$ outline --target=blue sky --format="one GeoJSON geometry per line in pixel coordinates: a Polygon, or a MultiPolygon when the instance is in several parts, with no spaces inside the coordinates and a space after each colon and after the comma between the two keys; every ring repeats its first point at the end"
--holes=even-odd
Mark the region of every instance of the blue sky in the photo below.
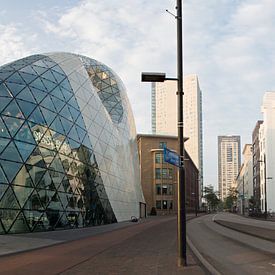
{"type": "MultiPolygon", "coordinates": [[[[156,71],[165,72],[170,76],[174,77],[176,73],[176,23],[174,18],[165,12],[167,8],[173,13],[176,1],[108,0],[95,1],[57,0],[30,0],[26,1],[12,0],[0,0],[1,7],[0,16],[0,65],[31,54],[55,51],[66,51],[82,54],[101,61],[115,70],[125,83],[135,116],[138,133],[146,133],[151,132],[150,85],[140,82],[140,71],[156,71]]],[[[275,18],[275,0],[184,0],[184,18],[185,74],[194,73],[198,74],[203,97],[204,159],[204,183],[217,185],[217,135],[241,135],[243,145],[251,142],[251,134],[257,120],[261,118],[260,106],[265,91],[275,90],[275,38],[274,34],[275,18]]]]}

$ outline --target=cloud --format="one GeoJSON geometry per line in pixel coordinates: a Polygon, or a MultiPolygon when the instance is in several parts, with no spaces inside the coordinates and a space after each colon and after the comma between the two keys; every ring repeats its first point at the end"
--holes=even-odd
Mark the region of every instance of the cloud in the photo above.
{"type": "Polygon", "coordinates": [[[49,14],[45,13],[39,19],[45,32],[54,36],[54,40],[68,40],[70,45],[66,50],[72,51],[86,55],[96,59],[108,65],[117,72],[124,82],[128,89],[128,93],[133,109],[136,120],[137,128],[139,132],[148,132],[151,130],[150,119],[150,86],[140,83],[140,75],[141,71],[164,71],[170,74],[175,74],[176,68],[176,26],[174,18],[166,13],[164,9],[172,7],[167,3],[152,3],[148,4],[147,1],[134,0],[134,1],[117,1],[81,1],[79,5],[62,12],[57,16],[57,20],[52,20],[49,14]]]}
{"type": "Polygon", "coordinates": [[[251,142],[251,134],[257,120],[261,118],[260,109],[263,95],[266,90],[275,90],[275,68],[274,57],[275,39],[273,35],[275,22],[275,2],[271,0],[264,0],[260,1],[250,0],[237,1],[225,0],[221,1],[213,0],[208,1],[200,0],[195,1],[187,0],[185,7],[185,72],[196,72],[199,76],[201,86],[203,93],[205,152],[205,164],[206,184],[217,183],[217,158],[212,155],[217,156],[217,135],[229,134],[238,134],[242,136],[242,144],[251,142]]]}
{"type": "Polygon", "coordinates": [[[10,62],[14,60],[30,54],[33,53],[34,47],[28,46],[26,42],[24,41],[29,41],[31,42],[34,38],[34,36],[23,32],[21,28],[21,27],[14,24],[0,24],[0,64],[4,64],[10,62]]]}

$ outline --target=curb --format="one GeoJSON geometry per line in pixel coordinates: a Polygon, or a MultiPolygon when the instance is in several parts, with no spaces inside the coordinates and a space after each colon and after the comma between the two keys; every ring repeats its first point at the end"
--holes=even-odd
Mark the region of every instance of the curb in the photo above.
{"type": "Polygon", "coordinates": [[[222,275],[221,273],[217,271],[217,269],[207,261],[197,249],[189,238],[188,236],[186,237],[187,243],[188,245],[194,254],[198,259],[200,262],[211,275],[222,275]]]}
{"type": "Polygon", "coordinates": [[[225,225],[222,221],[224,220],[212,220],[216,223],[220,225],[229,229],[234,230],[241,233],[252,236],[252,237],[256,237],[267,241],[274,242],[275,242],[274,238],[271,238],[267,237],[254,233],[243,230],[226,224],[225,225]]]}

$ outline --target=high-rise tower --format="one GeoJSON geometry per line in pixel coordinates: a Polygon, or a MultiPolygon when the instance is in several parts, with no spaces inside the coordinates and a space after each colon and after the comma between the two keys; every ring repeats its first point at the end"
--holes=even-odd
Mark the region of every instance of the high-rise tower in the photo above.
{"type": "Polygon", "coordinates": [[[240,136],[218,136],[218,178],[220,198],[223,200],[228,196],[229,188],[234,187],[234,181],[238,174],[241,162],[240,140],[240,136]]]}
{"type": "MultiPolygon", "coordinates": [[[[199,192],[201,197],[202,193],[203,177],[203,152],[202,129],[202,98],[197,75],[193,74],[185,76],[184,81],[184,136],[189,138],[187,142],[185,142],[185,148],[188,153],[199,170],[199,186],[200,184],[199,192]]],[[[152,133],[157,134],[176,135],[178,134],[177,121],[177,99],[176,95],[177,89],[177,81],[166,81],[162,83],[152,83],[152,133]]]]}

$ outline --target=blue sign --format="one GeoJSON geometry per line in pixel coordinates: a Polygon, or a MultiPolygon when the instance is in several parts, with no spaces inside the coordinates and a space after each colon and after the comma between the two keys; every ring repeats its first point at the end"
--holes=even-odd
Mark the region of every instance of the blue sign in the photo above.
{"type": "Polygon", "coordinates": [[[179,167],[181,166],[180,163],[181,163],[180,161],[180,157],[176,152],[172,151],[171,150],[166,148],[166,147],[163,148],[164,156],[164,161],[171,164],[179,167]]]}

